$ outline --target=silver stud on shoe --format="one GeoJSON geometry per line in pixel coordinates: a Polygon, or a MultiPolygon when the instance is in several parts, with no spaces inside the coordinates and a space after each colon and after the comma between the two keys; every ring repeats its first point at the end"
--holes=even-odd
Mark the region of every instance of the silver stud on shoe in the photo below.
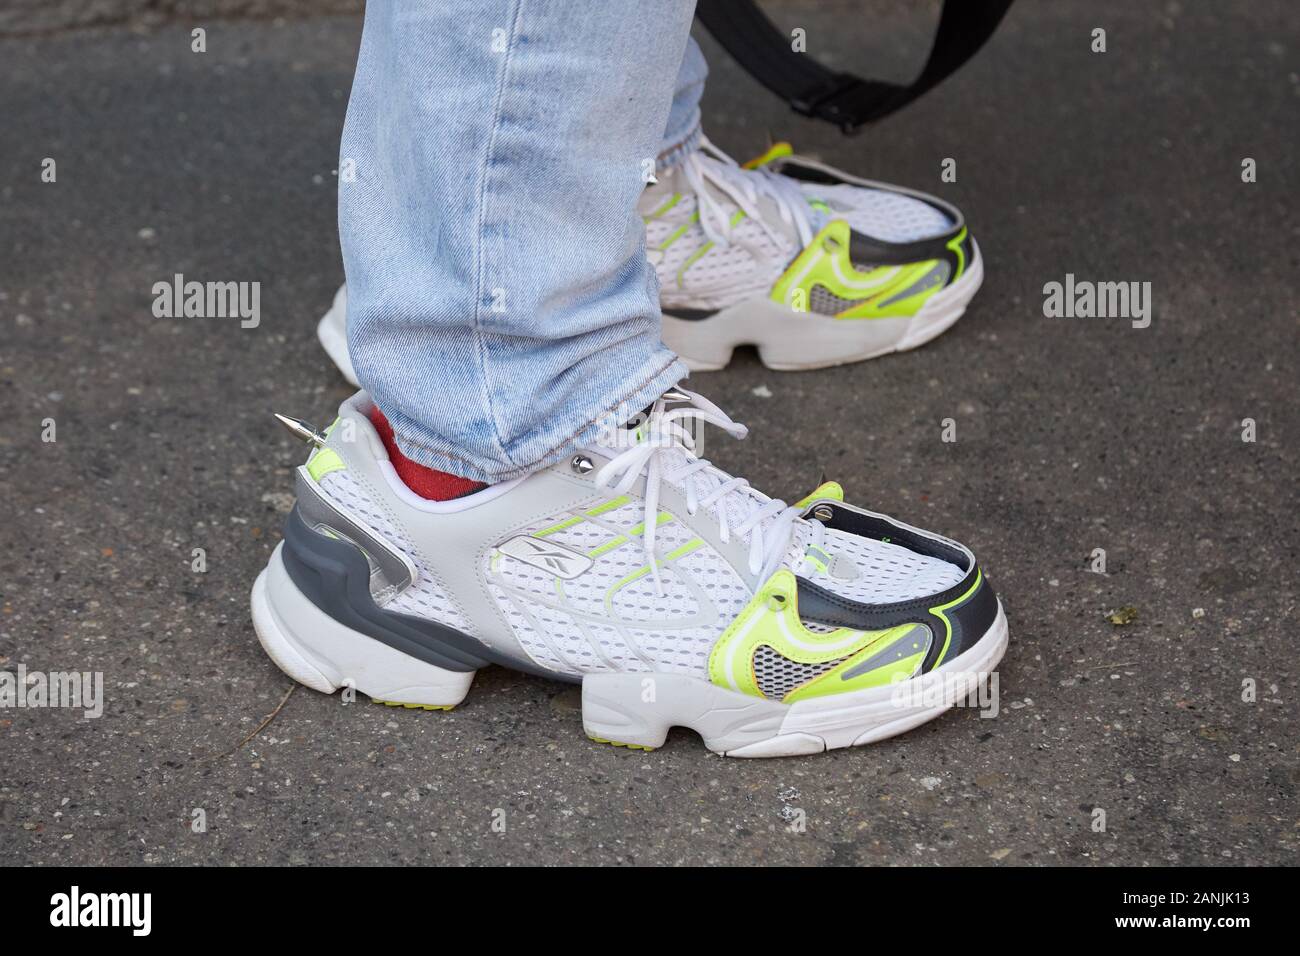
{"type": "Polygon", "coordinates": [[[274,413],[277,420],[292,434],[301,441],[312,444],[318,447],[323,447],[327,439],[326,435],[318,431],[315,426],[306,421],[274,413]]]}
{"type": "Polygon", "coordinates": [[[591,459],[583,455],[577,455],[571,461],[571,467],[574,472],[580,474],[586,474],[590,472],[594,469],[594,464],[591,459]]]}
{"type": "Polygon", "coordinates": [[[824,505],[820,505],[813,509],[813,517],[821,521],[829,521],[833,516],[833,510],[828,506],[824,505]]]}

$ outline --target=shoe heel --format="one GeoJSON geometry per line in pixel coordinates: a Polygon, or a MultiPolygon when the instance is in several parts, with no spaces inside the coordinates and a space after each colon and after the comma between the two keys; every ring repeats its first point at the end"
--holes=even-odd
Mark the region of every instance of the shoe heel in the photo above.
{"type": "Polygon", "coordinates": [[[280,544],[254,585],[250,601],[255,632],[264,650],[286,675],[315,690],[329,694],[349,685],[380,703],[427,709],[448,709],[464,700],[473,679],[474,671],[454,671],[427,663],[342,624],[322,611],[298,588],[285,567],[280,544]]]}

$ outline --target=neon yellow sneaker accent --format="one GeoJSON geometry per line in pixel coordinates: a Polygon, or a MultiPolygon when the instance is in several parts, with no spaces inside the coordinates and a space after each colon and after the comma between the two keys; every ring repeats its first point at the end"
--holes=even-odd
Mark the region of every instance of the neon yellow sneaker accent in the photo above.
{"type": "Polygon", "coordinates": [[[966,266],[965,255],[962,246],[967,237],[968,231],[964,226],[961,230],[945,247],[957,254],[958,264],[955,274],[951,278],[950,282],[960,278],[964,272],[966,266]]]}
{"type": "MultiPolygon", "coordinates": [[[[796,577],[789,569],[782,568],[773,575],[729,626],[715,645],[709,659],[709,673],[712,683],[755,696],[762,696],[754,671],[753,658],[758,647],[766,645],[787,658],[801,664],[823,664],[833,661],[841,662],[826,674],[839,674],[890,646],[916,630],[912,623],[876,631],[841,628],[825,633],[809,631],[798,616],[796,577]]],[[[825,674],[794,689],[783,698],[783,702],[891,683],[899,672],[909,678],[925,655],[922,647],[920,654],[882,665],[848,680],[841,680],[832,688],[824,684],[808,692],[825,674]]]]}
{"type": "Polygon", "coordinates": [[[665,203],[648,215],[643,217],[643,222],[647,223],[663,215],[676,205],[681,200],[682,195],[678,193],[674,193],[665,203]]]}
{"type": "Polygon", "coordinates": [[[679,289],[683,287],[685,274],[689,269],[694,264],[714,247],[713,241],[708,241],[699,247],[682,265],[678,270],[676,274],[676,284],[679,289]]]}
{"type": "Polygon", "coordinates": [[[420,709],[428,711],[449,711],[453,709],[454,705],[428,705],[424,704],[399,702],[377,699],[379,698],[371,698],[372,703],[379,704],[389,707],[401,707],[407,709],[420,709]]]}
{"type": "Polygon", "coordinates": [[[659,251],[666,251],[673,243],[684,235],[690,228],[693,225],[699,221],[699,213],[697,209],[688,219],[687,222],[683,224],[672,233],[657,247],[659,251]]]}
{"type": "MultiPolygon", "coordinates": [[[[629,542],[634,537],[642,536],[645,529],[643,521],[624,533],[616,536],[588,552],[588,557],[594,559],[629,542]]],[[[662,525],[672,520],[672,514],[660,511],[657,517],[656,525],[662,525]]]]}
{"type": "Polygon", "coordinates": [[[792,144],[782,141],[772,145],[767,151],[759,156],[744,163],[742,168],[749,169],[756,169],[766,165],[776,159],[793,155],[792,144]]]}
{"type": "Polygon", "coordinates": [[[670,552],[665,556],[665,560],[670,561],[675,560],[692,552],[704,545],[703,539],[695,538],[670,552]]]}
{"type": "Polygon", "coordinates": [[[897,270],[888,284],[857,305],[836,314],[837,319],[863,319],[913,316],[941,287],[933,284],[912,295],[899,299],[897,296],[919,282],[938,265],[938,260],[927,260],[923,262],[891,267],[879,267],[869,275],[886,268],[897,270]]]}
{"type": "Polygon", "coordinates": [[[929,644],[917,635],[924,632],[914,624],[892,629],[890,636],[879,641],[868,650],[858,654],[791,691],[782,700],[786,703],[817,697],[834,695],[887,685],[912,678],[924,660],[929,644]],[[901,641],[910,641],[910,647],[900,648],[904,656],[859,674],[849,676],[850,672],[861,662],[901,641]]]}
{"type": "MultiPolygon", "coordinates": [[[[675,281],[679,289],[683,287],[685,275],[695,263],[714,247],[713,241],[708,241],[688,257],[677,271],[675,281]]],[[[730,218],[730,225],[734,228],[746,215],[743,210],[739,210],[730,218]]],[[[676,233],[669,238],[669,242],[676,238],[676,233]]],[[[697,215],[693,221],[698,221],[697,215]]],[[[660,248],[666,248],[666,244],[660,248]]]]}
{"type": "Polygon", "coordinates": [[[614,594],[622,588],[645,576],[651,572],[651,567],[646,565],[628,574],[618,581],[611,585],[607,592],[605,599],[607,606],[612,599],[614,594]]]}
{"type": "Polygon", "coordinates": [[[824,499],[831,499],[842,502],[844,501],[844,492],[841,485],[833,481],[829,481],[821,484],[811,493],[795,503],[794,507],[805,508],[814,501],[824,499]]]}
{"type": "Polygon", "coordinates": [[[651,746],[621,742],[589,735],[589,739],[595,742],[607,744],[616,747],[625,748],[631,750],[639,750],[647,752],[651,752],[658,748],[651,746]]]}
{"type": "Polygon", "coordinates": [[[628,496],[622,495],[608,501],[585,511],[583,515],[594,517],[614,510],[627,504],[631,500],[628,496]]]}
{"type": "MultiPolygon", "coordinates": [[[[661,526],[673,520],[673,516],[669,512],[659,511],[656,517],[656,527],[661,526]]],[[[628,536],[642,536],[645,531],[645,522],[640,522],[628,531],[628,536]]]]}
{"type": "MultiPolygon", "coordinates": [[[[605,599],[607,606],[616,592],[627,585],[651,573],[651,565],[645,565],[628,574],[611,586],[606,593],[605,599]]],[[[656,562],[661,568],[668,563],[686,555],[697,549],[705,543],[703,539],[695,538],[665,555],[662,561],[656,562]]],[[[671,515],[661,512],[659,517],[671,519],[671,515]]],[[[625,543],[629,539],[624,538],[620,543],[625,543]]],[[[660,524],[665,523],[661,519],[660,524]]]]}
{"type": "MultiPolygon", "coordinates": [[[[342,470],[346,467],[340,457],[334,450],[324,447],[317,447],[312,450],[306,463],[309,473],[314,480],[318,482],[326,475],[334,471],[342,470]]],[[[327,439],[341,419],[337,418],[322,432],[327,439]]]]}
{"type": "Polygon", "coordinates": [[[585,520],[585,516],[575,516],[547,528],[534,532],[533,536],[538,538],[545,537],[578,524],[585,520]]]}
{"type": "Polygon", "coordinates": [[[825,573],[829,571],[828,557],[825,552],[810,546],[805,552],[804,559],[810,563],[821,573],[825,573]]]}
{"type": "Polygon", "coordinates": [[[982,582],[982,568],[977,573],[976,579],[971,588],[958,598],[945,604],[931,608],[929,612],[942,620],[946,630],[945,638],[943,647],[933,666],[938,667],[943,661],[949,649],[952,635],[952,624],[945,611],[962,603],[972,596],[979,588],[982,582]]]}
{"type": "Polygon", "coordinates": [[[619,535],[588,552],[587,557],[594,559],[610,551],[627,543],[630,539],[623,535],[619,535]]]}
{"type": "Polygon", "coordinates": [[[835,315],[843,319],[913,316],[940,287],[933,285],[903,299],[892,300],[918,282],[938,264],[937,260],[878,267],[862,272],[853,265],[849,253],[851,229],[844,220],[836,219],[828,223],[791,264],[773,287],[771,298],[797,311],[808,312],[814,287],[819,285],[836,297],[857,303],[835,315]]]}
{"type": "Polygon", "coordinates": [[[308,472],[314,480],[318,482],[326,475],[332,472],[345,469],[345,465],[338,454],[332,449],[327,447],[316,449],[308,460],[307,465],[308,472]]]}

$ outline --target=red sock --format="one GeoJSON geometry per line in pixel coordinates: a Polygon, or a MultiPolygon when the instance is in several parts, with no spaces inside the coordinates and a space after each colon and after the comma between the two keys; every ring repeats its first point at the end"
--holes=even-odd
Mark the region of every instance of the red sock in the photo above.
{"type": "Polygon", "coordinates": [[[401,480],[416,495],[429,500],[443,501],[462,497],[485,488],[486,484],[469,480],[458,476],[421,465],[403,455],[395,440],[393,429],[384,415],[377,407],[372,407],[368,417],[380,436],[390,457],[390,461],[401,480]]]}

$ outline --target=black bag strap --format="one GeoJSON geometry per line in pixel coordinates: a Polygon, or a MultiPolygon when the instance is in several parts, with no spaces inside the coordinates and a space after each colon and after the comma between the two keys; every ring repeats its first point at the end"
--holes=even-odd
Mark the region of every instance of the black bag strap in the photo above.
{"type": "Polygon", "coordinates": [[[961,67],[991,36],[1014,0],[944,0],[934,43],[924,68],[914,82],[904,85],[859,77],[851,73],[831,71],[807,54],[793,51],[790,37],[774,26],[753,0],[699,0],[695,16],[738,63],[765,87],[788,102],[799,113],[831,122],[848,134],[909,104],[961,67]]]}

